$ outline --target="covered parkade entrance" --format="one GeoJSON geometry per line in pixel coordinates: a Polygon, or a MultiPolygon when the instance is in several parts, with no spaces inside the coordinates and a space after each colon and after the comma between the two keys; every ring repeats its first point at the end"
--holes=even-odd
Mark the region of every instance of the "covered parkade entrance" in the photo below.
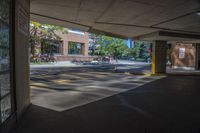
{"type": "Polygon", "coordinates": [[[172,43],[176,43],[193,44],[195,45],[199,43],[199,33],[198,24],[199,14],[198,16],[199,8],[199,2],[196,0],[190,2],[181,0],[174,2],[169,0],[168,2],[162,2],[158,1],[152,2],[145,1],[140,2],[127,0],[105,1],[83,1],[79,0],[71,2],[63,1],[40,1],[34,0],[31,4],[31,20],[38,21],[42,23],[57,24],[74,29],[78,29],[84,31],[103,34],[123,38],[129,38],[135,40],[139,40],[148,41],[153,44],[153,55],[157,54],[156,59],[153,57],[154,62],[152,68],[152,73],[165,73],[166,51],[166,44],[172,43]],[[159,62],[159,69],[155,63],[155,62],[159,62]],[[159,50],[161,54],[154,52],[159,50]],[[165,62],[161,65],[161,61],[165,62]],[[67,15],[66,12],[70,12],[67,15]],[[157,60],[162,60],[160,61],[155,61],[157,60]]]}
{"type": "MultiPolygon", "coordinates": [[[[75,29],[109,35],[124,38],[131,38],[141,40],[153,41],[153,57],[152,70],[153,74],[161,73],[165,73],[166,69],[166,41],[184,41],[192,43],[199,43],[200,35],[199,18],[200,4],[198,0],[176,0],[178,1],[171,0],[161,1],[157,0],[149,1],[144,0],[140,1],[120,0],[42,0],[9,0],[0,0],[10,8],[1,8],[1,18],[3,20],[0,30],[5,32],[5,28],[2,27],[7,27],[7,34],[11,40],[10,47],[10,59],[11,71],[7,71],[0,74],[10,73],[12,79],[6,79],[11,81],[2,83],[10,85],[11,90],[8,94],[10,99],[5,103],[5,96],[1,96],[1,132],[7,132],[18,122],[18,126],[12,131],[21,133],[36,132],[107,132],[162,132],[198,132],[199,126],[199,104],[196,102],[199,101],[198,76],[171,76],[148,84],[139,88],[122,93],[82,107],[73,109],[69,111],[57,112],[35,106],[30,106],[29,69],[28,53],[29,31],[29,19],[38,21],[44,23],[54,24],[75,29]],[[12,17],[2,17],[7,12],[12,17]],[[2,121],[2,117],[5,112],[7,113],[2,121]],[[10,23],[6,20],[10,18],[10,23]]],[[[6,51],[7,47],[3,46],[2,50],[6,51]]],[[[1,43],[5,42],[2,35],[1,43]]]]}

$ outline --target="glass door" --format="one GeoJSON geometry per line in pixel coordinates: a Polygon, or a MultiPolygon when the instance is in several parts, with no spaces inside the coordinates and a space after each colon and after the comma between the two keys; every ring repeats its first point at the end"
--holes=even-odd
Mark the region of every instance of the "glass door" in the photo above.
{"type": "Polygon", "coordinates": [[[10,33],[10,12],[11,0],[0,0],[0,125],[7,120],[10,116],[12,112],[11,109],[11,76],[10,54],[11,56],[10,52],[11,42],[10,43],[11,38],[10,33]]]}

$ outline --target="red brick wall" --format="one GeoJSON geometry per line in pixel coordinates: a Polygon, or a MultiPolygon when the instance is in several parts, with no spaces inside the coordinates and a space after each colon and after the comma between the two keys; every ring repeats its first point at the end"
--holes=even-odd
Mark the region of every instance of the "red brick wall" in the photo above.
{"type": "Polygon", "coordinates": [[[61,55],[59,56],[60,55],[56,56],[58,62],[59,61],[70,61],[75,60],[73,59],[80,61],[78,60],[85,61],[91,61],[94,60],[92,59],[96,57],[91,56],[83,56],[79,55],[81,56],[77,55],[61,55]]]}
{"type": "Polygon", "coordinates": [[[68,42],[77,42],[82,43],[84,44],[83,48],[84,48],[83,52],[83,56],[88,56],[89,38],[89,34],[86,32],[84,32],[84,35],[80,34],[79,34],[68,32],[68,34],[56,33],[62,38],[63,42],[63,55],[68,55],[68,42]]]}

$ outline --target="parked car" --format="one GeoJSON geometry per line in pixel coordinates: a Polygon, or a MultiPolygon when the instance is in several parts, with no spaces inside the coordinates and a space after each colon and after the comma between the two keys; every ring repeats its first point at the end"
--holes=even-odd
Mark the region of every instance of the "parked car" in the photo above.
{"type": "Polygon", "coordinates": [[[96,65],[100,63],[99,62],[98,60],[95,60],[91,61],[91,65],[92,64],[96,65]]]}
{"type": "Polygon", "coordinates": [[[130,61],[133,61],[137,60],[133,57],[129,58],[130,61]]]}

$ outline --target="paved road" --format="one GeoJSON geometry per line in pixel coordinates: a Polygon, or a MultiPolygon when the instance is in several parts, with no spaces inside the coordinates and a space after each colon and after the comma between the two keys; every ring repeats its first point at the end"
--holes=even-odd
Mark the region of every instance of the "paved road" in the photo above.
{"type": "Polygon", "coordinates": [[[115,71],[112,66],[107,66],[83,67],[62,67],[40,68],[32,68],[31,73],[32,102],[33,104],[54,110],[58,111],[62,111],[87,104],[113,95],[133,89],[145,84],[157,80],[163,77],[156,76],[158,77],[138,76],[131,75],[124,73],[120,73],[115,71]]]}
{"type": "Polygon", "coordinates": [[[171,77],[155,76],[152,77],[146,76],[133,75],[122,72],[116,72],[113,66],[106,66],[65,67],[33,68],[31,70],[32,105],[27,112],[18,127],[12,133],[58,133],[100,133],[104,132],[115,133],[162,133],[199,133],[200,117],[200,107],[198,103],[200,99],[198,85],[200,81],[199,76],[169,76],[171,77]]]}
{"type": "Polygon", "coordinates": [[[74,67],[80,67],[94,69],[98,70],[98,71],[102,69],[104,71],[111,70],[115,70],[115,72],[125,72],[142,73],[151,73],[151,65],[150,63],[142,62],[135,62],[131,61],[119,60],[118,63],[111,64],[95,65],[84,65],[74,64],[68,61],[65,61],[56,63],[52,63],[39,65],[35,64],[36,65],[31,65],[32,70],[33,69],[35,69],[48,68],[46,69],[53,68],[68,68],[70,69],[74,67]]]}

